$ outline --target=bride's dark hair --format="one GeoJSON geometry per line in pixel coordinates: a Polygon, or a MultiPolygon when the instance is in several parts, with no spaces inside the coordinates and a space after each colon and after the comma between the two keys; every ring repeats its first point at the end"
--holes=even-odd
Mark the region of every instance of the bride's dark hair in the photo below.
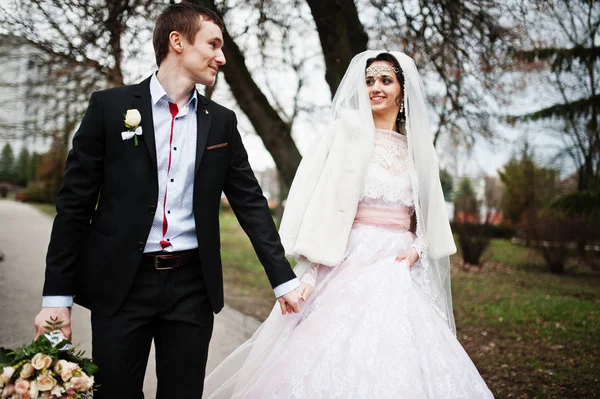
{"type": "MultiPolygon", "coordinates": [[[[400,85],[401,91],[395,102],[399,107],[402,103],[405,90],[404,89],[405,82],[403,73],[399,63],[397,59],[392,54],[388,53],[379,53],[376,57],[367,59],[365,69],[369,67],[373,62],[378,61],[382,61],[389,62],[399,71],[395,73],[400,85]]],[[[399,133],[405,134],[404,124],[406,120],[405,110],[403,107],[402,111],[399,111],[396,120],[396,128],[399,133]]]]}

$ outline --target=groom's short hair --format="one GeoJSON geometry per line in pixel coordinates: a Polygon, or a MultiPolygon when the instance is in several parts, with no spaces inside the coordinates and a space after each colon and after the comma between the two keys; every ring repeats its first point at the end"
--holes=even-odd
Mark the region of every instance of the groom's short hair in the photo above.
{"type": "Polygon", "coordinates": [[[201,16],[203,21],[209,21],[214,23],[222,30],[224,29],[222,20],[215,12],[207,8],[188,2],[183,2],[169,5],[159,16],[156,22],[153,37],[153,43],[157,66],[165,59],[168,53],[169,45],[169,36],[172,31],[179,31],[188,42],[193,43],[196,33],[200,30],[201,26],[198,22],[201,16]]]}

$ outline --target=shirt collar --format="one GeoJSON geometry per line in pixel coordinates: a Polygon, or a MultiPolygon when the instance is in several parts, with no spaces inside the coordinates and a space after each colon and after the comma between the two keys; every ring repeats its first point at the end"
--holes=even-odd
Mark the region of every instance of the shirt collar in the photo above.
{"type": "MultiPolygon", "coordinates": [[[[157,78],[156,73],[154,73],[151,78],[150,83],[150,90],[152,106],[155,106],[160,100],[164,99],[169,102],[175,102],[167,93],[160,83],[157,78]]],[[[192,94],[188,103],[190,110],[196,110],[198,100],[197,91],[194,87],[192,94]]]]}

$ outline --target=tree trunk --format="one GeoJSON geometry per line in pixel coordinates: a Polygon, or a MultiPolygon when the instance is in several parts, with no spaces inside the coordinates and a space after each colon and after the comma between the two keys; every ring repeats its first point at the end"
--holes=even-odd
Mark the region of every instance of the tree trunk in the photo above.
{"type": "MultiPolygon", "coordinates": [[[[287,186],[284,191],[290,186],[301,159],[301,156],[291,136],[291,127],[282,119],[256,84],[246,66],[244,57],[241,51],[226,30],[223,32],[224,42],[223,50],[227,61],[226,65],[222,68],[226,80],[239,106],[250,120],[256,132],[273,158],[282,181],[287,186]]],[[[192,2],[208,8],[220,14],[213,0],[189,0],[192,2]]]]}
{"type": "Polygon", "coordinates": [[[353,0],[307,0],[316,24],[324,56],[326,68],[326,73],[325,77],[333,97],[352,58],[357,54],[367,49],[368,37],[359,18],[357,9],[353,0]]]}
{"type": "Polygon", "coordinates": [[[108,70],[108,82],[110,87],[117,87],[124,85],[122,67],[123,51],[121,43],[122,35],[126,28],[123,23],[122,18],[123,11],[126,11],[127,3],[120,0],[107,0],[108,17],[105,23],[106,28],[109,34],[109,48],[115,64],[108,70]]]}

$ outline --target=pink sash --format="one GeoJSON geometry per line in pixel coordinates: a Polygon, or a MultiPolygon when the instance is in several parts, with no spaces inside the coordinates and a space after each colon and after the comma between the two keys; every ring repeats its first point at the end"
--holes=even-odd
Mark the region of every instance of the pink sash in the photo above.
{"type": "Polygon", "coordinates": [[[390,228],[397,228],[406,230],[410,229],[412,209],[408,207],[403,207],[393,208],[369,206],[359,205],[355,219],[353,224],[369,225],[390,228]]]}

